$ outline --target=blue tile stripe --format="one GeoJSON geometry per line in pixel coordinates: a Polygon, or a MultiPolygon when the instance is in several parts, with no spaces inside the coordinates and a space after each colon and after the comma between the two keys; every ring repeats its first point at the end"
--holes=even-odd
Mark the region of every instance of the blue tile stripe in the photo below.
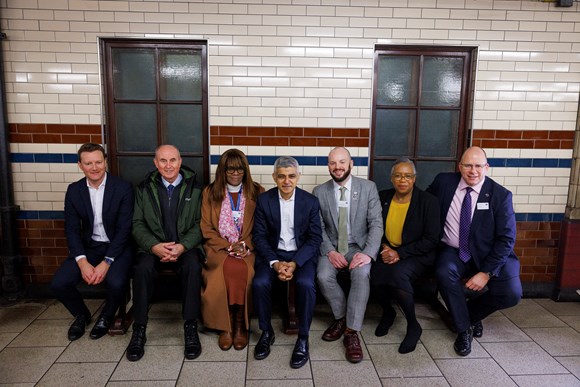
{"type": "MultiPolygon", "coordinates": [[[[571,168],[572,159],[542,158],[490,158],[488,161],[491,167],[508,167],[531,168],[571,168]]],[[[16,163],[77,163],[77,154],[41,153],[11,153],[11,162],[16,163]]],[[[323,166],[327,165],[327,156],[295,156],[301,166],[323,166]]],[[[273,165],[278,156],[268,155],[263,156],[253,155],[249,155],[248,158],[250,165],[273,165]]],[[[368,157],[353,157],[356,166],[368,166],[368,157]]],[[[220,155],[211,155],[210,159],[212,164],[217,165],[220,155]]]]}
{"type": "MultiPolygon", "coordinates": [[[[64,220],[64,211],[23,211],[17,211],[17,219],[22,220],[64,220]]],[[[530,221],[539,222],[537,221],[548,222],[558,222],[564,219],[564,213],[516,213],[516,220],[521,222],[530,221]]]]}

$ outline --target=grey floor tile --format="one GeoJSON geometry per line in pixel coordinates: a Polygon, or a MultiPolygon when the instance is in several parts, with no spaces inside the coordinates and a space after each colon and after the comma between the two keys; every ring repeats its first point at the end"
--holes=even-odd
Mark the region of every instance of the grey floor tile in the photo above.
{"type": "Polygon", "coordinates": [[[422,378],[385,378],[381,379],[382,386],[387,387],[407,387],[411,386],[416,387],[450,387],[444,377],[424,377],[422,378]]]}
{"type": "Polygon", "coordinates": [[[3,383],[37,383],[45,373],[51,366],[64,348],[60,347],[41,347],[39,348],[6,348],[0,352],[0,373],[3,383]]]}
{"type": "MultiPolygon", "coordinates": [[[[460,356],[455,353],[453,346],[457,335],[449,330],[425,330],[421,337],[421,341],[429,354],[433,359],[460,358],[460,356]]],[[[472,345],[472,352],[467,356],[470,358],[486,358],[490,356],[482,347],[477,340],[473,340],[472,345]]]]}
{"type": "Polygon", "coordinates": [[[419,322],[424,330],[429,329],[448,329],[444,321],[441,317],[440,314],[429,305],[427,304],[416,304],[415,309],[417,318],[419,322]]]}
{"type": "Polygon", "coordinates": [[[566,369],[580,379],[580,356],[572,356],[570,357],[556,357],[555,359],[561,363],[566,369]]]}
{"type": "Polygon", "coordinates": [[[23,331],[30,324],[46,309],[46,305],[34,303],[23,303],[12,306],[0,308],[0,333],[19,332],[23,331]]]}
{"type": "Polygon", "coordinates": [[[502,314],[509,318],[516,325],[521,328],[536,327],[542,328],[551,327],[561,327],[566,325],[565,323],[550,313],[543,307],[529,299],[527,300],[522,300],[522,302],[516,306],[502,311],[502,314]]]}
{"type": "MultiPolygon", "coordinates": [[[[275,333],[275,345],[294,345],[297,339],[297,335],[287,335],[283,333],[283,322],[281,318],[272,319],[271,323],[275,333]]],[[[257,320],[253,319],[251,323],[250,341],[248,342],[252,345],[255,345],[259,339],[262,332],[259,328],[257,320]]],[[[322,331],[315,331],[311,330],[310,335],[314,337],[316,335],[322,335],[322,331]]]]}
{"type": "MultiPolygon", "coordinates": [[[[73,322],[73,317],[63,304],[57,300],[52,300],[46,309],[37,319],[66,319],[71,320],[68,322],[73,322]]],[[[105,302],[101,299],[86,299],[85,303],[93,316],[98,310],[103,304],[105,302]]]]}
{"type": "Polygon", "coordinates": [[[39,387],[61,387],[96,386],[104,386],[117,365],[116,361],[115,363],[78,363],[73,365],[58,363],[54,364],[42,378],[37,385],[39,387]]]}
{"type": "Polygon", "coordinates": [[[402,314],[398,312],[394,322],[387,335],[380,337],[375,336],[374,332],[380,320],[380,317],[372,318],[368,318],[364,321],[361,333],[366,344],[388,344],[401,343],[406,333],[406,321],[402,314]]]}
{"type": "Polygon", "coordinates": [[[186,362],[183,366],[177,381],[177,386],[213,386],[244,387],[245,381],[246,366],[245,362],[186,362]]]}
{"type": "Polygon", "coordinates": [[[518,376],[514,376],[513,379],[519,387],[576,387],[580,386],[580,380],[573,376],[574,375],[550,375],[518,376]]]}
{"type": "MultiPolygon", "coordinates": [[[[184,321],[180,318],[178,319],[150,319],[148,322],[146,331],[147,341],[146,345],[165,345],[180,346],[184,345],[184,321]]],[[[128,331],[129,336],[132,334],[132,326],[128,331]]]]}
{"type": "Polygon", "coordinates": [[[178,320],[183,321],[182,312],[182,303],[179,301],[164,301],[162,302],[154,302],[150,307],[148,315],[149,319],[155,319],[178,320]]]}
{"type": "Polygon", "coordinates": [[[314,387],[313,380],[309,379],[307,380],[246,380],[246,387],[314,387]]]}
{"type": "Polygon", "coordinates": [[[525,333],[506,317],[502,315],[491,316],[482,321],[484,329],[483,337],[477,339],[478,342],[498,342],[521,341],[532,341],[525,333]]]}
{"type": "Polygon", "coordinates": [[[398,344],[373,344],[367,346],[368,351],[378,373],[380,378],[391,377],[414,377],[437,376],[442,376],[436,365],[425,349],[423,345],[419,344],[413,352],[403,355],[398,353],[398,344]]]}
{"type": "Polygon", "coordinates": [[[13,332],[9,333],[0,333],[0,351],[10,343],[18,334],[19,333],[13,332]]]}
{"type": "Polygon", "coordinates": [[[130,339],[130,335],[126,335],[112,336],[106,335],[97,340],[91,340],[86,333],[83,337],[75,341],[71,342],[56,362],[70,363],[79,362],[118,362],[123,356],[130,339]]]}
{"type": "Polygon", "coordinates": [[[9,345],[9,347],[28,347],[47,346],[63,347],[67,346],[70,342],[67,337],[67,333],[71,322],[67,320],[35,320],[12,341],[9,345]]]}
{"type": "Polygon", "coordinates": [[[576,330],[576,331],[580,332],[580,316],[560,316],[559,318],[563,321],[569,326],[576,330]]]}
{"type": "Polygon", "coordinates": [[[437,365],[451,386],[471,387],[492,386],[496,387],[511,386],[516,386],[512,380],[497,364],[493,359],[477,359],[463,358],[461,359],[448,359],[436,360],[437,365]]]}
{"type": "Polygon", "coordinates": [[[130,362],[123,356],[117,368],[111,377],[111,381],[131,381],[144,380],[148,381],[157,380],[177,380],[184,358],[182,346],[147,346],[144,357],[140,360],[136,362],[130,362]]]}
{"type": "Polygon", "coordinates": [[[352,386],[381,386],[381,384],[372,362],[368,359],[356,364],[352,364],[346,361],[311,361],[314,384],[318,387],[330,386],[328,387],[341,386],[349,387],[352,386]]]}
{"type": "Polygon", "coordinates": [[[311,371],[310,362],[301,368],[293,370],[290,366],[290,360],[293,349],[293,345],[272,345],[270,354],[266,359],[260,360],[255,360],[253,356],[254,346],[250,347],[249,350],[252,355],[248,356],[247,369],[247,379],[251,380],[256,379],[311,379],[312,376],[311,371]]]}
{"type": "Polygon", "coordinates": [[[507,374],[512,375],[541,374],[564,374],[569,372],[555,360],[543,349],[537,344],[533,342],[511,342],[509,343],[483,343],[482,345],[487,352],[491,355],[507,374]]]}
{"type": "MultiPolygon", "coordinates": [[[[342,338],[333,342],[322,341],[321,334],[310,338],[310,352],[311,360],[339,360],[337,361],[345,360],[345,349],[342,338]]],[[[368,359],[369,355],[363,340],[361,338],[361,344],[364,359],[368,359]]]]}
{"type": "Polygon", "coordinates": [[[112,381],[107,383],[106,387],[174,387],[177,383],[174,381],[112,381]]]}
{"type": "MultiPolygon", "coordinates": [[[[193,362],[208,362],[212,361],[217,362],[242,362],[246,361],[248,354],[248,347],[242,350],[236,350],[232,347],[230,350],[224,351],[218,347],[218,334],[211,332],[200,332],[199,335],[202,348],[202,354],[193,362]]],[[[182,338],[180,344],[182,347],[184,342],[182,338]]],[[[185,361],[189,363],[189,360],[185,361]]]]}
{"type": "Polygon", "coordinates": [[[556,316],[580,316],[580,302],[557,302],[547,298],[545,299],[534,299],[535,302],[543,307],[556,316]]]}
{"type": "Polygon", "coordinates": [[[580,355],[580,333],[568,327],[563,328],[527,328],[523,331],[547,351],[552,356],[571,356],[580,355]]]}

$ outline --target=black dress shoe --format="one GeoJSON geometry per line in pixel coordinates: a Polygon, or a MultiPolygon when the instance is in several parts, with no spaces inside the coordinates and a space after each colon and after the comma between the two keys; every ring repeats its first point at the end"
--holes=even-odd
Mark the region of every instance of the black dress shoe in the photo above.
{"type": "Polygon", "coordinates": [[[475,322],[471,327],[473,331],[473,337],[477,338],[481,338],[483,335],[483,326],[481,321],[477,321],[479,322],[475,322]]]}
{"type": "Polygon", "coordinates": [[[197,329],[197,324],[196,320],[189,320],[184,323],[184,338],[185,342],[184,353],[186,359],[192,360],[200,356],[202,349],[197,329]]]}
{"type": "Polygon", "coordinates": [[[129,344],[127,350],[126,356],[129,361],[138,361],[143,357],[144,353],[144,346],[147,340],[146,335],[146,326],[140,324],[134,323],[132,336],[129,344]]]}
{"type": "Polygon", "coordinates": [[[275,335],[273,331],[269,331],[265,330],[267,331],[263,331],[261,335],[255,348],[254,355],[255,359],[260,360],[265,359],[270,353],[270,346],[274,343],[275,339],[275,335]]]}
{"type": "Polygon", "coordinates": [[[471,345],[473,338],[473,332],[471,328],[463,332],[459,333],[456,339],[454,344],[454,348],[457,354],[461,356],[467,356],[471,351],[471,345]]]}
{"type": "Polygon", "coordinates": [[[295,369],[300,368],[308,362],[309,358],[309,347],[307,338],[298,338],[295,345],[292,355],[291,359],[290,366],[295,369]]]}
{"type": "Polygon", "coordinates": [[[71,341],[77,340],[84,335],[86,327],[91,321],[91,316],[89,315],[82,314],[75,317],[75,319],[70,327],[68,331],[68,339],[71,341]]]}
{"type": "Polygon", "coordinates": [[[112,320],[113,319],[108,316],[104,314],[101,314],[98,319],[91,331],[90,334],[90,338],[95,340],[100,338],[106,334],[108,331],[112,320]]]}

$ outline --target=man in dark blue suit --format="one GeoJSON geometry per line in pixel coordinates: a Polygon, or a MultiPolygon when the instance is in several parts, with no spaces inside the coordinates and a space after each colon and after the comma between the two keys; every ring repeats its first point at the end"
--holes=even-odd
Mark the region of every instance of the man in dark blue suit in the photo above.
{"type": "Polygon", "coordinates": [[[441,210],[441,219],[443,233],[436,263],[436,275],[441,294],[453,318],[458,335],[453,347],[458,355],[465,356],[471,352],[471,344],[473,337],[482,337],[483,331],[481,320],[496,311],[516,305],[521,298],[522,289],[519,277],[520,267],[519,261],[513,250],[516,237],[516,224],[511,192],[485,175],[489,167],[484,149],[478,147],[470,147],[464,153],[459,164],[460,173],[440,173],[427,190],[438,197],[441,210]],[[480,293],[466,301],[465,289],[480,293]]]}
{"type": "Polygon", "coordinates": [[[106,172],[106,158],[104,148],[98,144],[88,143],[81,146],[78,152],[78,165],[86,177],[69,185],[65,197],[65,232],[70,253],[53,277],[51,287],[53,292],[75,318],[68,332],[69,341],[76,340],[82,336],[91,319],[91,314],[76,286],[82,278],[88,285],[98,285],[104,281],[107,286],[106,302],[90,334],[91,339],[98,339],[107,333],[124,293],[132,260],[130,241],[134,201],[132,186],[127,182],[106,172]]]}
{"type": "Polygon", "coordinates": [[[288,281],[296,276],[296,294],[297,312],[299,319],[299,335],[290,361],[291,368],[299,368],[306,364],[309,358],[308,337],[316,298],[315,283],[315,275],[322,235],[320,220],[318,199],[305,191],[296,187],[300,177],[298,161],[291,157],[280,157],[275,161],[273,178],[277,186],[260,195],[257,200],[253,238],[256,252],[255,275],[253,281],[254,306],[262,333],[256,346],[254,355],[257,360],[262,360],[268,356],[275,337],[271,322],[271,295],[272,283],[276,277],[282,281],[288,281]]]}

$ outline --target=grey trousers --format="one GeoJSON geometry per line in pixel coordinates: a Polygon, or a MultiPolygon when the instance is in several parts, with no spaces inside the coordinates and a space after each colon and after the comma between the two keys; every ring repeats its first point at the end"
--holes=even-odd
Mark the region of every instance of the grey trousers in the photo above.
{"type": "MultiPolygon", "coordinates": [[[[347,299],[342,289],[337,281],[337,273],[340,271],[334,267],[330,262],[327,256],[320,256],[317,268],[317,277],[319,286],[322,293],[325,298],[330,305],[335,319],[339,319],[346,316],[347,327],[356,331],[361,331],[370,291],[370,272],[372,260],[369,264],[350,270],[351,287],[347,299]]],[[[348,262],[350,263],[354,254],[361,251],[357,245],[350,245],[349,250],[345,257],[348,262]]],[[[348,267],[341,270],[349,270],[348,267]]]]}

